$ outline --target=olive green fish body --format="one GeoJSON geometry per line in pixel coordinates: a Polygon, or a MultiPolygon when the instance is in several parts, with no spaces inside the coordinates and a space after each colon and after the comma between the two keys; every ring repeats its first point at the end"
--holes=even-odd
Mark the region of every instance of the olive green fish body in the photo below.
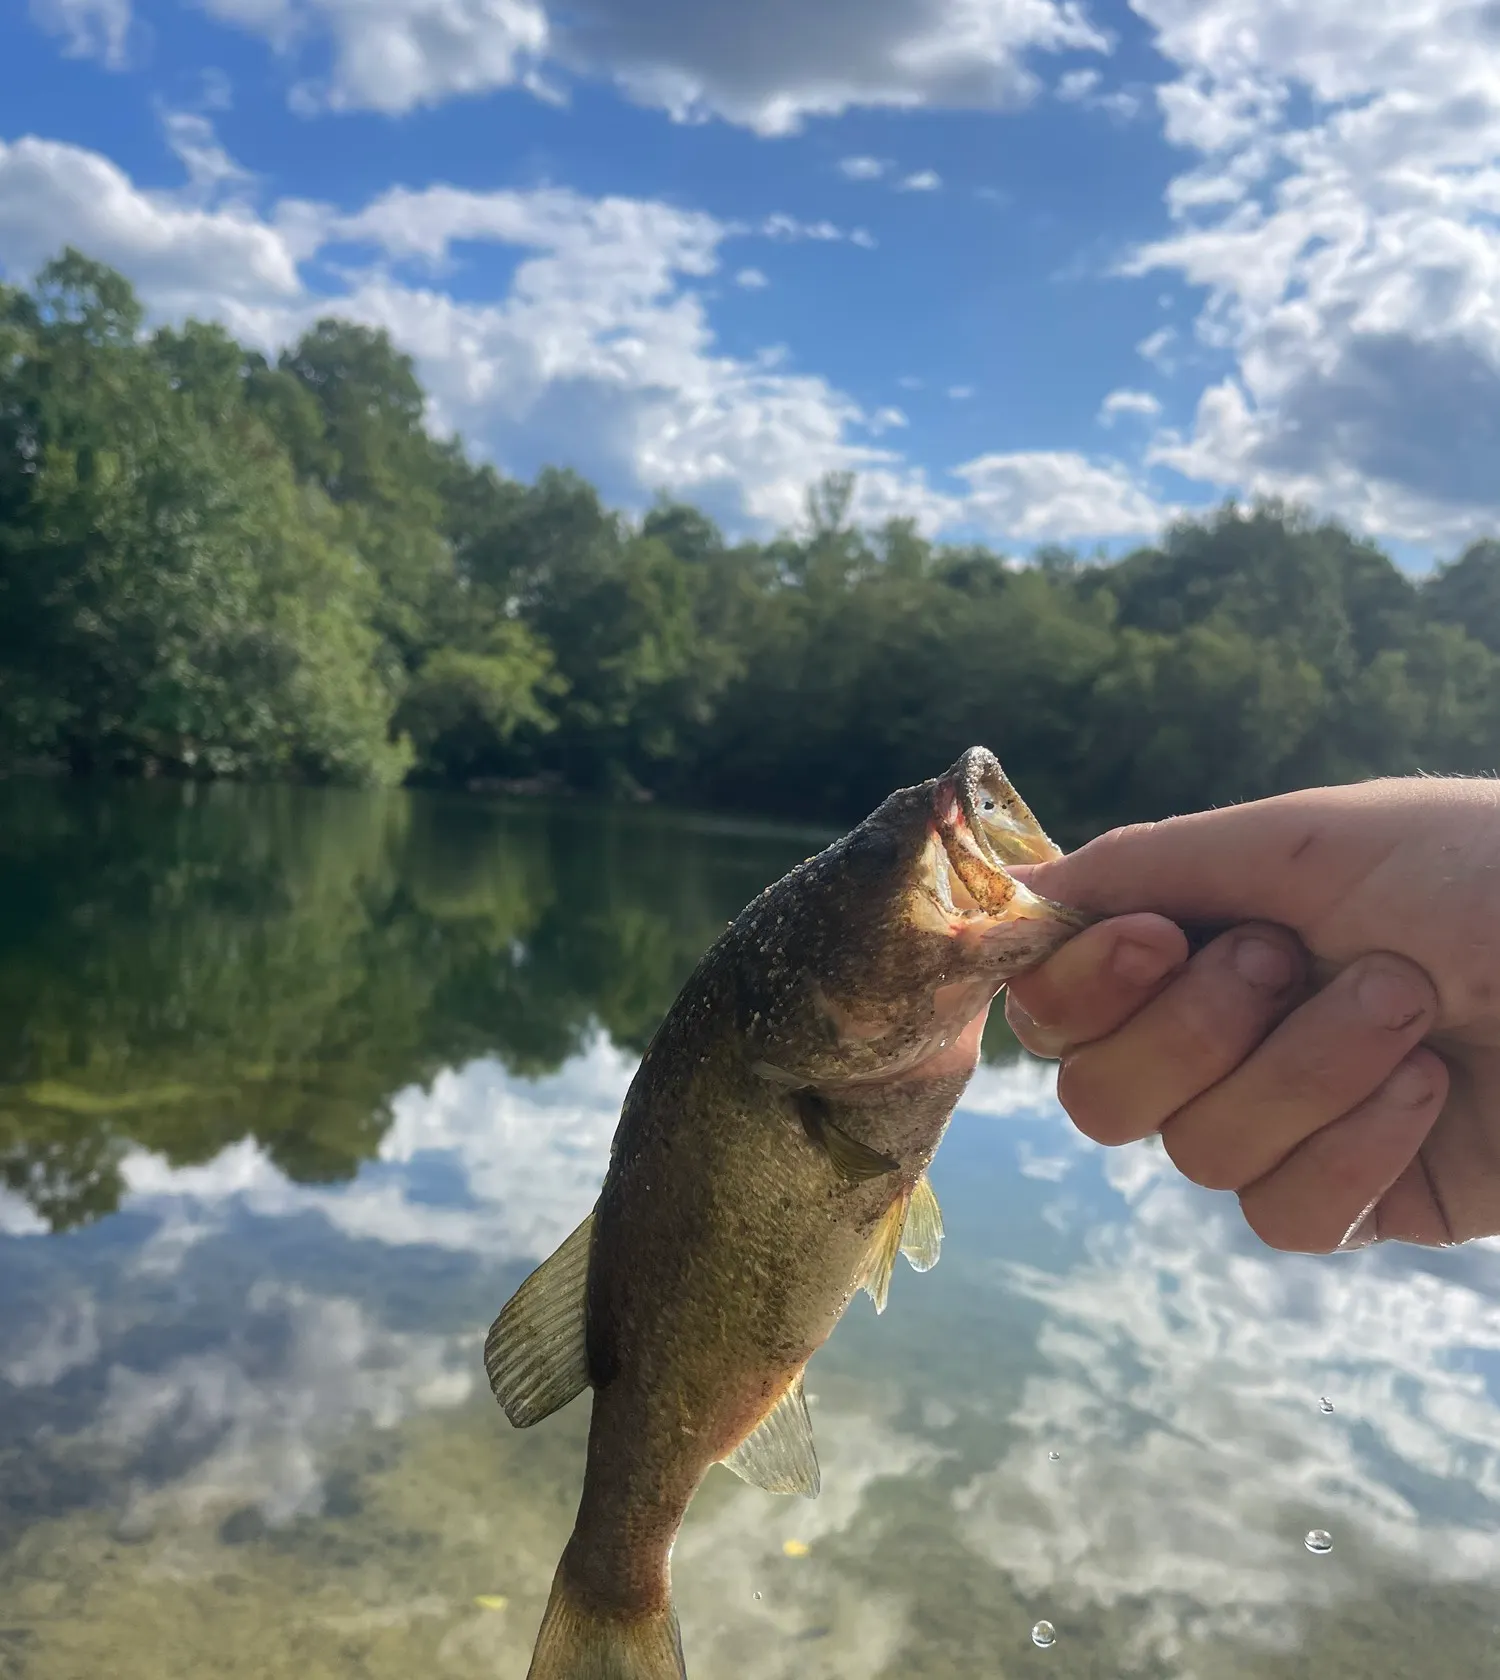
{"type": "Polygon", "coordinates": [[[671,1545],[701,1479],[720,1461],[763,1488],[816,1494],[819,1477],[801,1385],[804,1368],[862,1286],[881,1307],[899,1246],[921,1268],[934,1262],[941,1226],[924,1174],[975,1065],[987,1007],[1005,978],[1045,956],[1083,924],[1072,914],[1033,898],[1003,873],[1002,860],[1056,853],[988,755],[974,748],[942,779],[897,793],[855,831],[766,890],[706,954],[655,1034],[623,1104],[605,1181],[590,1220],[511,1298],[485,1348],[490,1379],[513,1422],[530,1424],[590,1385],[594,1395],[584,1492],[534,1653],[530,1680],[667,1680],[683,1672],[667,1572],[671,1545]]]}

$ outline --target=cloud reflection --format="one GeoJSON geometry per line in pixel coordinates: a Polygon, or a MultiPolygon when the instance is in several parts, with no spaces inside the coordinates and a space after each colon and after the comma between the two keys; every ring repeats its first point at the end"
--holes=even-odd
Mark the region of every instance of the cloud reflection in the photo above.
{"type": "Polygon", "coordinates": [[[1247,1236],[1231,1198],[1210,1196],[1180,1181],[1155,1144],[1103,1156],[1104,1179],[1117,1198],[1115,1218],[1091,1216],[1087,1258],[1061,1273],[1013,1259],[1005,1268],[1007,1288],[1045,1309],[1033,1370],[1012,1419],[1021,1437],[999,1464],[968,1479],[953,1500],[967,1541],[1029,1594],[1053,1593],[1063,1605],[1149,1605],[1134,1631],[1134,1658],[1182,1662],[1192,1642],[1236,1637],[1273,1650],[1295,1648],[1312,1612],[1348,1592],[1357,1576],[1308,1558],[1301,1537],[1312,1526],[1333,1531],[1336,1557],[1435,1581],[1484,1580],[1500,1563],[1500,1420],[1483,1376],[1465,1356],[1500,1349],[1500,1254],[1485,1254],[1478,1287],[1433,1275],[1396,1252],[1319,1259],[1275,1254],[1247,1236]],[[1039,1438],[1061,1453],[1056,1463],[1034,1448],[1039,1438]],[[1318,1408],[1323,1393],[1336,1399],[1332,1417],[1318,1408]]]}
{"type": "MultiPolygon", "coordinates": [[[[1324,1260],[1272,1254],[1246,1231],[1233,1202],[1183,1184],[1157,1145],[1102,1152],[1075,1133],[1056,1104],[1052,1069],[1026,1061],[977,1073],[954,1134],[1002,1182],[1028,1180],[1015,1205],[1029,1226],[964,1206],[965,1175],[954,1174],[950,1256],[923,1289],[932,1311],[863,1326],[827,1360],[841,1398],[813,1412],[825,1477],[819,1501],[775,1500],[714,1473],[676,1548],[683,1622],[694,1678],[861,1680],[910,1666],[923,1608],[962,1567],[990,1580],[1023,1646],[1028,1602],[1063,1630],[1107,1617],[1110,1669],[1245,1674],[1222,1654],[1304,1653],[1308,1631],[1384,1581],[1485,1583],[1500,1566],[1500,1244],[1439,1256],[1389,1248],[1324,1260]],[[927,1511],[906,1579],[875,1592],[853,1560],[902,1542],[904,1512],[927,1511]],[[1334,1533],[1332,1557],[1309,1558],[1301,1536],[1315,1526],[1334,1533]],[[1004,1341],[1005,1387],[984,1326],[1004,1341]],[[812,1547],[797,1561],[781,1553],[787,1538],[812,1547]]],[[[342,1186],[294,1185],[250,1139],[193,1168],[137,1150],[122,1165],[138,1241],[55,1279],[15,1327],[0,1300],[0,1379],[30,1395],[95,1372],[94,1400],[70,1446],[131,1489],[127,1525],[188,1528],[249,1507],[272,1527],[323,1511],[338,1444],[367,1429],[411,1429],[436,1412],[443,1433],[473,1431],[495,1486],[457,1478],[431,1495],[456,1513],[504,1508],[508,1525],[537,1531],[513,1612],[452,1625],[448,1649],[524,1661],[531,1594],[544,1592],[564,1511],[553,1475],[577,1475],[577,1417],[513,1442],[491,1412],[455,1415],[483,1395],[473,1300],[487,1300],[497,1273],[548,1254],[592,1203],[635,1058],[598,1037],[556,1076],[527,1082],[482,1059],[397,1094],[379,1158],[342,1186]],[[224,1253],[251,1260],[219,1335],[173,1333],[173,1316],[224,1253]],[[274,1233],[304,1220],[310,1263],[293,1278],[273,1275],[274,1233]],[[120,1334],[103,1266],[127,1295],[136,1331],[120,1334]],[[387,1281],[414,1277],[398,1324],[387,1281]],[[410,1310],[423,1289],[431,1319],[410,1310]]],[[[412,1626],[472,1600],[416,1584],[412,1626]]],[[[31,1244],[30,1226],[0,1199],[0,1228],[31,1244]]]]}

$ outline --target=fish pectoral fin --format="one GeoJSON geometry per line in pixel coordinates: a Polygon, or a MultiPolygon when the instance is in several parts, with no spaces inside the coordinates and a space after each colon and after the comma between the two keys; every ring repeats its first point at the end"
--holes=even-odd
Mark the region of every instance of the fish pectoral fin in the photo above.
{"type": "Polygon", "coordinates": [[[494,1321],[485,1344],[484,1361],[491,1388],[513,1426],[527,1428],[568,1403],[590,1383],[586,1346],[586,1296],[593,1213],[526,1279],[494,1321]]]}
{"type": "Polygon", "coordinates": [[[930,1270],[939,1260],[943,1231],[942,1217],[937,1199],[924,1173],[915,1184],[906,1211],[900,1246],[902,1252],[916,1271],[930,1270]]]}
{"type": "Polygon", "coordinates": [[[820,1490],[820,1473],[804,1391],[803,1376],[800,1372],[783,1396],[752,1433],[721,1461],[748,1483],[772,1493],[799,1493],[812,1499],[820,1490]]]}
{"type": "Polygon", "coordinates": [[[870,1295],[878,1314],[885,1310],[890,1282],[897,1254],[900,1250],[909,1197],[903,1194],[895,1199],[882,1217],[872,1236],[855,1282],[856,1288],[862,1288],[870,1295]]]}
{"type": "Polygon", "coordinates": [[[846,1177],[857,1182],[880,1176],[897,1170],[899,1163],[851,1137],[831,1122],[826,1101],[816,1090],[805,1088],[794,1095],[798,1116],[809,1139],[824,1151],[835,1166],[846,1177]]]}

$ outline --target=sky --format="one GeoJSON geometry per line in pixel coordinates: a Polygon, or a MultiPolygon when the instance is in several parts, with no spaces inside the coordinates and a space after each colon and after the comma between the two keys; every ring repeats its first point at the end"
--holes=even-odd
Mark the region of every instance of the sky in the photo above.
{"type": "Polygon", "coordinates": [[[210,317],[271,352],[328,312],[384,327],[416,360],[438,430],[459,430],[475,453],[526,479],[548,463],[577,467],[618,506],[642,510],[660,491],[699,503],[737,531],[765,533],[798,520],[809,484],[831,469],[857,472],[859,517],[913,516],[926,531],[1023,552],[1044,540],[1117,549],[1228,496],[1282,495],[1345,521],[1418,569],[1500,524],[1500,3],[1492,0],[598,0],[14,0],[0,8],[0,273],[19,284],[69,242],[131,277],[155,321],[210,317]]]}

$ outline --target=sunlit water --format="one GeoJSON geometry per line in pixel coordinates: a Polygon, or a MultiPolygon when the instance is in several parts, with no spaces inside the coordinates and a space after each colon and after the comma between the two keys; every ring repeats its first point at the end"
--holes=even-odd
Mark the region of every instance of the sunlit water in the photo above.
{"type": "MultiPolygon", "coordinates": [[[[577,1493],[587,1400],[527,1433],[511,1431],[487,1393],[479,1358],[484,1328],[512,1288],[590,1206],[635,1057],[694,959],[744,900],[810,848],[805,838],[640,813],[276,791],[0,786],[0,1674],[8,1680],[468,1676],[519,1680],[577,1493]]],[[[862,1296],[808,1375],[824,1485],[816,1503],[764,1495],[715,1470],[690,1513],[674,1561],[688,1667],[695,1680],[872,1680],[879,1676],[1481,1677],[1500,1667],[1500,1251],[1378,1251],[1326,1261],[1271,1255],[1241,1228],[1233,1202],[1183,1186],[1155,1148],[1100,1152],[1069,1130],[1044,1067],[1002,1059],[982,1066],[932,1173],[949,1233],[934,1273],[899,1271],[882,1320],[862,1296]]]]}

